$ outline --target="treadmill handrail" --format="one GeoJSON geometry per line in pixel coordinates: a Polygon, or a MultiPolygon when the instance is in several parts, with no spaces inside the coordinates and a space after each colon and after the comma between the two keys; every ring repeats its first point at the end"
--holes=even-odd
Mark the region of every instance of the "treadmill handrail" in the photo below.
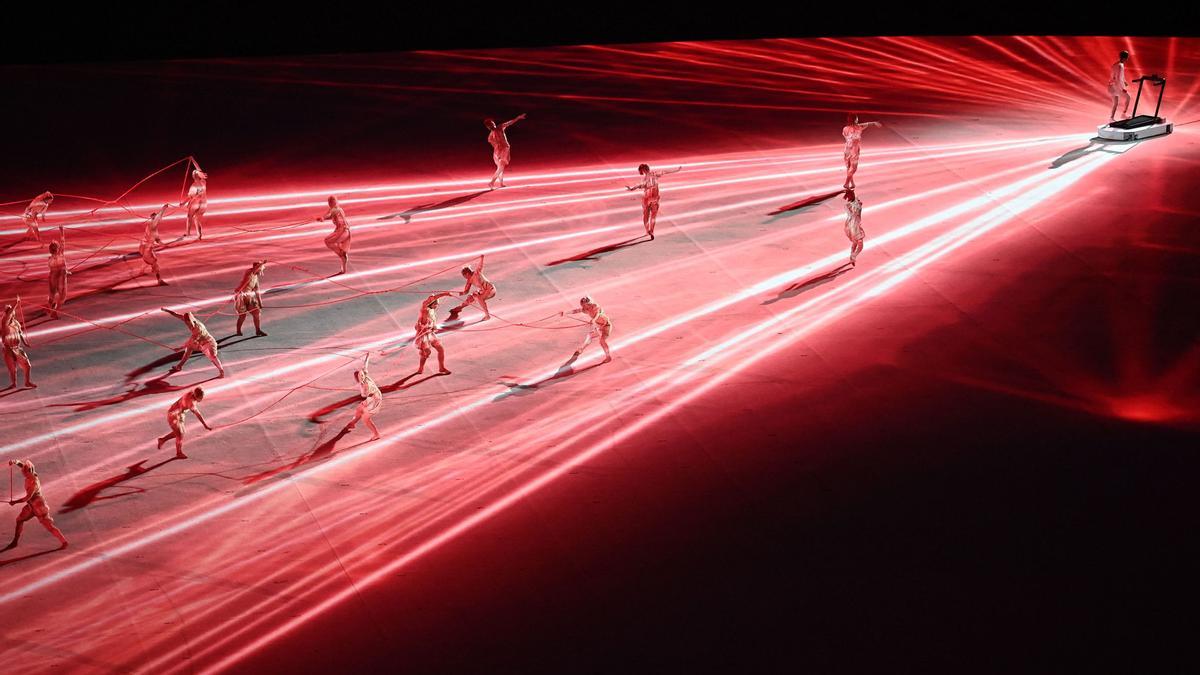
{"type": "Polygon", "coordinates": [[[1137,110],[1144,83],[1147,80],[1160,87],[1159,94],[1154,115],[1154,119],[1158,119],[1165,87],[1166,78],[1155,74],[1150,74],[1135,79],[1134,81],[1138,83],[1138,92],[1135,99],[1133,112],[1130,118],[1137,117],[1137,110]]]}

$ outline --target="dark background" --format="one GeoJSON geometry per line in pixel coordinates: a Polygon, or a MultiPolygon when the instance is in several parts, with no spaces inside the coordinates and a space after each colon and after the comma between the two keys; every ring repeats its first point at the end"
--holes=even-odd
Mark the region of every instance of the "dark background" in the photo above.
{"type": "Polygon", "coordinates": [[[1014,2],[726,2],[714,3],[641,0],[637,2],[467,2],[460,0],[414,3],[335,2],[313,9],[301,3],[255,3],[218,0],[209,2],[141,3],[97,3],[82,7],[52,6],[36,3],[10,3],[4,8],[5,38],[0,41],[0,59],[5,63],[63,63],[152,59],[390,51],[422,49],[452,49],[783,37],[905,35],[1198,35],[1200,15],[1195,3],[1162,4],[1142,10],[1122,2],[1054,3],[1021,0],[1014,2]]]}

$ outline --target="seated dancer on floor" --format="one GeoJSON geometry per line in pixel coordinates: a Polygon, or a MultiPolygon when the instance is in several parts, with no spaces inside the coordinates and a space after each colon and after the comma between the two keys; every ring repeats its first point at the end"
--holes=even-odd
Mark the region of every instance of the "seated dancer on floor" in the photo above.
{"type": "Polygon", "coordinates": [[[235,310],[239,313],[236,325],[236,335],[242,335],[242,328],[247,313],[251,314],[257,336],[267,336],[267,333],[261,330],[260,317],[262,306],[262,301],[260,293],[260,280],[265,271],[266,260],[254,262],[251,267],[244,275],[234,294],[235,310]]]}
{"type": "Polygon", "coordinates": [[[204,324],[191,312],[186,312],[182,315],[162,307],[163,311],[183,321],[192,333],[185,344],[183,354],[180,362],[171,368],[169,372],[176,372],[182,369],[194,351],[199,351],[205,355],[219,371],[219,377],[223,378],[225,374],[223,367],[218,357],[218,343],[207,330],[204,324]]]}
{"type": "Polygon", "coordinates": [[[2,322],[0,326],[0,338],[2,338],[5,364],[10,376],[11,383],[9,388],[16,388],[17,384],[16,367],[20,366],[25,376],[25,387],[30,388],[36,388],[36,384],[31,381],[31,362],[23,347],[29,347],[23,326],[23,311],[19,295],[14,304],[5,306],[2,322]]]}
{"type": "Polygon", "coordinates": [[[580,309],[573,310],[568,314],[586,313],[591,319],[588,328],[588,332],[582,344],[574,353],[574,357],[578,358],[589,345],[593,338],[598,338],[599,342],[605,353],[604,363],[610,362],[612,358],[607,340],[612,330],[612,324],[602,308],[587,295],[580,299],[580,309]]]}
{"type": "Polygon", "coordinates": [[[378,413],[382,409],[383,399],[381,391],[369,373],[369,353],[364,358],[363,368],[354,372],[354,376],[360,387],[360,392],[363,399],[358,406],[354,417],[347,427],[347,430],[353,430],[358,421],[362,420],[373,433],[372,440],[376,440],[381,437],[378,429],[372,420],[372,416],[378,413]]]}
{"type": "Polygon", "coordinates": [[[477,302],[484,315],[484,320],[490,319],[490,313],[486,302],[496,296],[496,287],[483,275],[484,265],[484,256],[480,255],[478,269],[469,265],[462,268],[461,272],[466,281],[463,291],[459,295],[468,297],[461,304],[450,310],[449,315],[449,320],[456,320],[463,309],[472,304],[477,302]],[[474,292],[470,291],[473,287],[477,288],[474,292]]]}
{"type": "Polygon", "coordinates": [[[340,275],[345,273],[348,260],[348,252],[350,248],[351,235],[345,213],[340,206],[336,197],[330,196],[328,200],[329,209],[325,215],[316,219],[318,221],[331,220],[335,225],[334,231],[324,239],[325,245],[339,257],[341,264],[340,275]]]}
{"type": "Polygon", "coordinates": [[[13,539],[4,550],[15,548],[18,544],[26,522],[31,519],[36,517],[46,530],[59,540],[61,549],[68,547],[68,541],[61,531],[56,527],[49,511],[48,505],[43,495],[39,477],[33,464],[29,459],[24,460],[9,460],[8,465],[17,467],[24,476],[25,496],[19,499],[12,499],[7,502],[11,505],[23,503],[24,505],[17,518],[15,531],[13,539]]]}
{"type": "Polygon", "coordinates": [[[67,296],[67,277],[71,272],[67,269],[65,254],[66,250],[65,227],[59,226],[59,238],[49,244],[49,275],[48,279],[49,287],[47,308],[50,318],[58,318],[58,308],[64,304],[67,296]]]}
{"type": "Polygon", "coordinates": [[[176,457],[180,459],[186,459],[187,455],[183,451],[183,444],[185,433],[185,417],[187,412],[191,411],[207,430],[212,431],[212,427],[205,420],[197,404],[205,398],[205,391],[198,386],[186,393],[171,405],[167,413],[167,421],[171,432],[157,439],[157,446],[160,450],[165,443],[172,438],[175,438],[176,457]]]}

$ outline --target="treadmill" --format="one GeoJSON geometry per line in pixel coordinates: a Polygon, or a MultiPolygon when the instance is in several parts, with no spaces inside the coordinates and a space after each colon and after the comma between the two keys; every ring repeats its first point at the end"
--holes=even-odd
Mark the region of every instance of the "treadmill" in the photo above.
{"type": "Polygon", "coordinates": [[[1150,74],[1136,79],[1138,90],[1134,105],[1133,115],[1128,119],[1116,121],[1098,127],[1098,136],[1103,139],[1119,141],[1131,141],[1169,134],[1173,131],[1173,124],[1159,116],[1166,79],[1156,74],[1150,74]],[[1148,81],[1160,88],[1154,115],[1138,115],[1137,110],[1144,84],[1148,81]]]}

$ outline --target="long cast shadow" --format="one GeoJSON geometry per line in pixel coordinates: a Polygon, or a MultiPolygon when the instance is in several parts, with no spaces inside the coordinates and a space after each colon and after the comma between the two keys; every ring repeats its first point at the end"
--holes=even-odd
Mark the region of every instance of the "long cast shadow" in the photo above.
{"type": "Polygon", "coordinates": [[[776,297],[761,303],[767,305],[795,297],[807,291],[830,282],[854,268],[847,263],[833,270],[810,278],[804,281],[795,283],[780,291],[776,297]]]}
{"type": "Polygon", "coordinates": [[[0,567],[16,563],[46,555],[60,551],[63,547],[59,546],[52,549],[49,549],[5,560],[0,560],[0,567]]]}
{"type": "Polygon", "coordinates": [[[387,220],[399,217],[404,219],[405,223],[410,222],[412,216],[426,212],[434,211],[462,204],[474,199],[491,191],[489,190],[481,191],[447,199],[440,202],[423,204],[414,206],[402,212],[378,217],[377,220],[387,220]]]}
{"type": "Polygon", "coordinates": [[[65,502],[62,513],[69,513],[84,508],[97,501],[122,497],[145,492],[144,488],[129,486],[127,491],[102,497],[100,493],[107,489],[114,487],[124,482],[143,475],[178,459],[177,457],[172,457],[150,466],[143,466],[149,459],[142,460],[126,468],[125,472],[90,485],[82,489],[65,502]]]}
{"type": "MultiPolygon", "coordinates": [[[[342,408],[354,405],[363,400],[361,395],[356,394],[327,405],[311,413],[308,418],[310,422],[319,424],[324,422],[323,417],[342,408]]],[[[391,384],[379,387],[382,394],[386,394],[411,388],[421,383],[440,376],[440,373],[435,372],[408,383],[411,378],[421,374],[414,372],[391,384]]]]}
{"type": "MultiPolygon", "coordinates": [[[[298,457],[290,463],[259,473],[248,476],[242,479],[243,485],[251,485],[286,474],[307,465],[328,459],[335,453],[337,442],[351,432],[349,422],[332,437],[318,444],[313,450],[298,457]]],[[[342,448],[344,450],[359,446],[370,441],[365,441],[342,448]]]]}
{"type": "Polygon", "coordinates": [[[599,256],[606,255],[622,249],[642,243],[650,242],[649,235],[643,235],[638,237],[613,244],[602,246],[574,256],[553,261],[546,263],[547,268],[565,263],[586,261],[597,261],[599,256]]]}
{"type": "Polygon", "coordinates": [[[217,340],[220,347],[225,348],[250,340],[262,337],[254,334],[240,336],[235,333],[221,338],[217,340]]]}
{"type": "Polygon", "coordinates": [[[10,384],[1,389],[0,390],[0,398],[4,398],[24,391],[33,391],[35,389],[23,386],[14,387],[10,384]]]}
{"type": "Polygon", "coordinates": [[[1075,161],[1095,152],[1107,152],[1113,154],[1121,154],[1121,152],[1107,149],[1109,145],[1126,146],[1134,145],[1142,141],[1115,141],[1098,137],[1094,137],[1089,140],[1088,145],[1068,151],[1058,158],[1054,160],[1048,168],[1053,169],[1059,168],[1071,162],[1075,161]]]}
{"type": "Polygon", "coordinates": [[[813,195],[787,205],[778,208],[766,215],[773,216],[779,216],[794,211],[818,204],[845,193],[845,188],[827,193],[813,195]]]}
{"type": "MultiPolygon", "coordinates": [[[[171,363],[178,363],[180,353],[183,349],[176,349],[171,355],[165,356],[127,373],[126,377],[126,381],[130,381],[155,369],[171,363]]],[[[189,358],[189,362],[195,359],[199,358],[207,362],[207,357],[197,350],[189,358]]],[[[165,373],[154,379],[165,379],[176,373],[165,373]]],[[[211,377],[202,381],[207,381],[218,378],[211,377]]]]}
{"type": "Polygon", "coordinates": [[[140,385],[134,384],[124,393],[113,397],[91,401],[72,402],[55,404],[48,404],[52,407],[66,407],[77,406],[73,412],[84,412],[107,406],[118,404],[145,396],[173,392],[193,388],[197,384],[177,385],[171,385],[164,376],[149,380],[140,385]]]}
{"type": "Polygon", "coordinates": [[[601,366],[603,362],[598,362],[582,368],[576,369],[573,365],[579,357],[573,356],[565,362],[552,375],[530,384],[523,384],[512,382],[499,382],[509,389],[492,398],[494,402],[499,402],[511,396],[517,396],[528,395],[548,386],[558,383],[592,369],[601,366]]]}

